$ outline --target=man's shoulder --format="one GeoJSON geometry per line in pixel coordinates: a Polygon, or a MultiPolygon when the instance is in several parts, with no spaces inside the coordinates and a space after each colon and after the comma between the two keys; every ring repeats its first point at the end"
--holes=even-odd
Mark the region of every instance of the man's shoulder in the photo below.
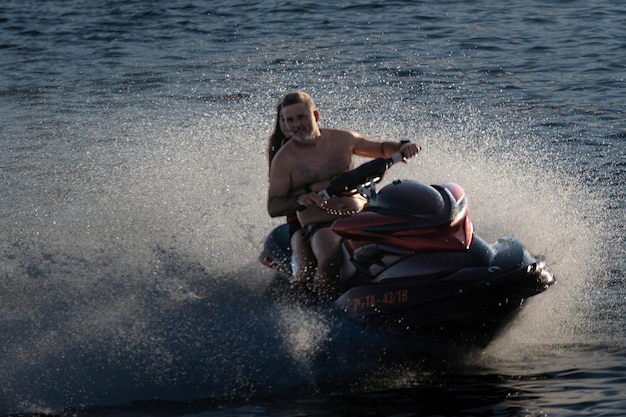
{"type": "Polygon", "coordinates": [[[320,131],[322,135],[328,137],[345,138],[347,139],[354,138],[359,135],[357,135],[357,133],[351,130],[340,129],[330,128],[321,128],[320,131]]]}
{"type": "Polygon", "coordinates": [[[289,143],[287,143],[281,147],[276,153],[274,156],[273,161],[277,161],[288,160],[290,159],[286,156],[290,153],[290,149],[289,143]]]}
{"type": "Polygon", "coordinates": [[[294,161],[298,156],[298,151],[297,146],[293,146],[295,145],[289,141],[278,150],[273,159],[273,165],[278,165],[286,167],[292,165],[294,161]]]}
{"type": "Polygon", "coordinates": [[[344,147],[353,147],[359,136],[355,132],[350,130],[334,129],[324,129],[322,132],[322,137],[325,138],[326,142],[330,144],[334,147],[340,146],[344,147]]]}

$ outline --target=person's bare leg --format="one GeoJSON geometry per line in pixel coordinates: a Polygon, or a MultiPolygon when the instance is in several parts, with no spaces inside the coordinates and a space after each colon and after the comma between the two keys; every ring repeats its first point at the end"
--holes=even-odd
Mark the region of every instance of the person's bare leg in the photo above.
{"type": "Polygon", "coordinates": [[[296,260],[297,270],[293,272],[293,283],[297,285],[303,285],[305,286],[311,282],[314,275],[316,263],[316,259],[313,253],[309,242],[303,237],[302,230],[298,230],[293,235],[291,239],[291,246],[296,260]]]}
{"type": "Polygon", "coordinates": [[[341,266],[342,257],[341,248],[341,237],[329,228],[323,228],[314,233],[311,239],[311,247],[317,260],[317,268],[315,273],[313,282],[315,291],[321,302],[329,302],[333,300],[338,296],[339,286],[339,277],[341,266]]]}

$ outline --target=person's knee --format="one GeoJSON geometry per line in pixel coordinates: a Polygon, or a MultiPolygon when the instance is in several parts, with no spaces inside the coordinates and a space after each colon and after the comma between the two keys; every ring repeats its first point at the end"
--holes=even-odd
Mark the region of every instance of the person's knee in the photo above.
{"type": "Polygon", "coordinates": [[[319,231],[313,236],[311,244],[313,251],[318,262],[326,264],[332,262],[338,262],[341,258],[341,237],[334,232],[330,228],[326,228],[319,231]]]}

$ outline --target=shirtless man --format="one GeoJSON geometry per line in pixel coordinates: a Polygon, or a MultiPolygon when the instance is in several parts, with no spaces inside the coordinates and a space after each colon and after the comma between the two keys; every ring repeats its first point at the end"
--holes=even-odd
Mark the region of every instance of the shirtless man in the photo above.
{"type": "Polygon", "coordinates": [[[312,251],[318,261],[313,280],[313,288],[321,301],[331,301],[337,296],[341,263],[341,237],[328,227],[332,221],[337,219],[339,215],[329,213],[327,209],[347,213],[361,210],[365,202],[360,195],[334,197],[326,203],[321,200],[317,193],[325,188],[332,178],[353,168],[353,155],[373,158],[382,156],[387,157],[399,151],[406,158],[414,157],[420,150],[414,143],[382,142],[366,138],[354,131],[318,128],[319,113],[312,99],[307,93],[297,91],[286,95],[282,103],[282,115],[292,140],[288,141],[275,156],[272,162],[268,195],[268,212],[273,217],[282,216],[300,207],[298,218],[302,224],[304,236],[309,240],[312,251]]]}

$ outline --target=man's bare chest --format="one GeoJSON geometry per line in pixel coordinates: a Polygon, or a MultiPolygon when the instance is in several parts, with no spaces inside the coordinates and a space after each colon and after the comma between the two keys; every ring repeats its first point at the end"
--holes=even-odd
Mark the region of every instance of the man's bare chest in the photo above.
{"type": "Polygon", "coordinates": [[[292,178],[295,185],[300,186],[313,184],[327,181],[349,169],[351,165],[351,159],[350,155],[343,155],[333,154],[322,157],[304,156],[298,159],[298,163],[294,164],[294,169],[292,173],[292,178]]]}

